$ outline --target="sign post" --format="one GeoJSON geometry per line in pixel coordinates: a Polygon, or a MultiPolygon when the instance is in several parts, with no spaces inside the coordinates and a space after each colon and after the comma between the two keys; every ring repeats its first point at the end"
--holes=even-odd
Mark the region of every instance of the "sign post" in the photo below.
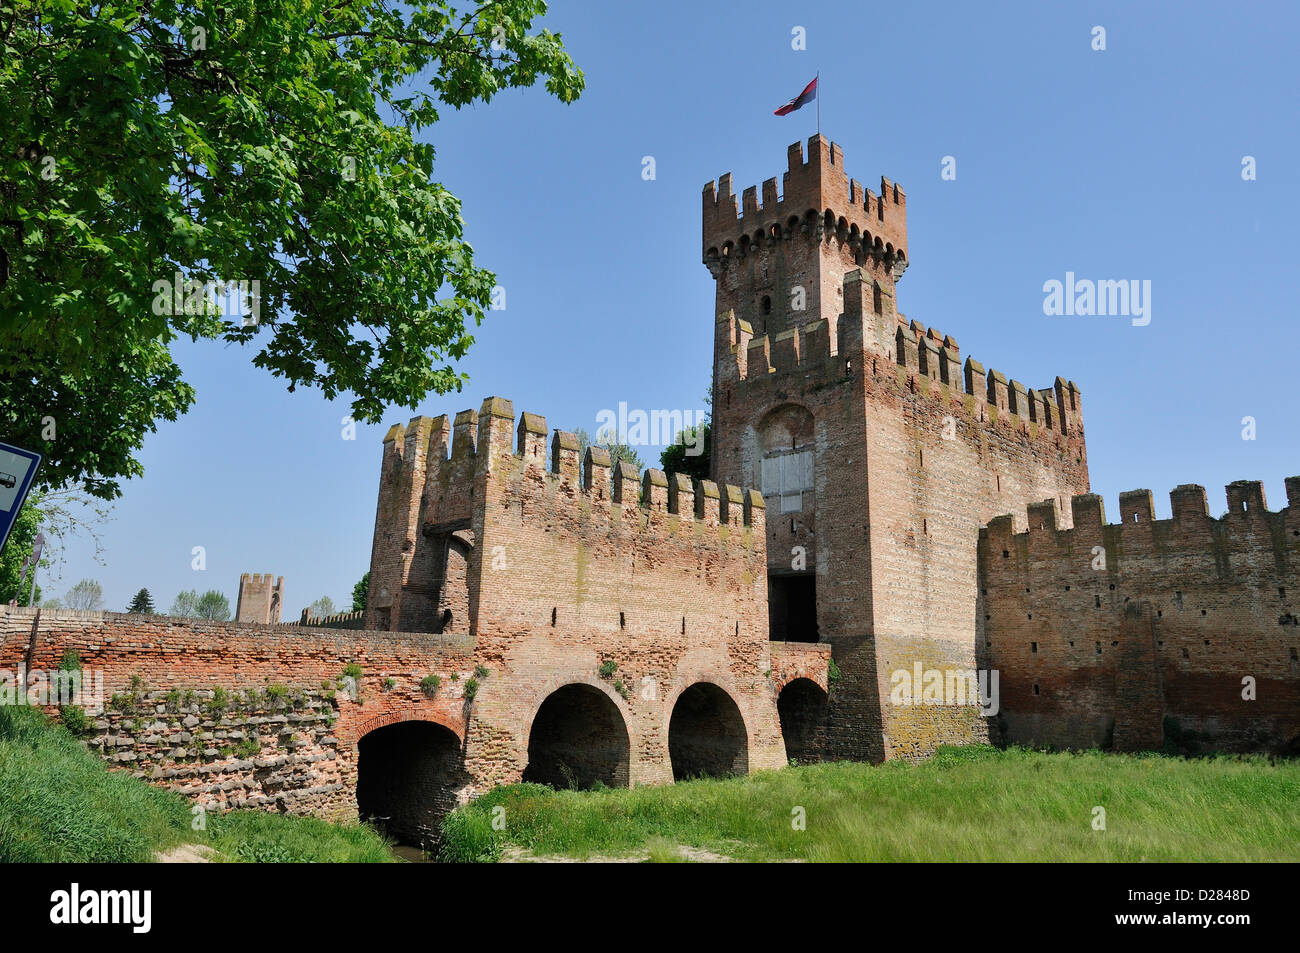
{"type": "Polygon", "coordinates": [[[19,515],[42,459],[41,454],[0,442],[0,553],[4,550],[11,530],[19,515]]]}

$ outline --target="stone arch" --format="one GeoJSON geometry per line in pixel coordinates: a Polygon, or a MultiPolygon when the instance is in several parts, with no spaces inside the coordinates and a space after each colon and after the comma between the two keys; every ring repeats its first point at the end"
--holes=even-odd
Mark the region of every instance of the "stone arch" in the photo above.
{"type": "Polygon", "coordinates": [[[623,710],[602,688],[583,681],[571,681],[550,691],[535,709],[528,728],[528,762],[523,773],[523,780],[563,788],[589,789],[595,786],[629,787],[631,775],[631,740],[623,710]]]}
{"type": "Polygon", "coordinates": [[[783,686],[778,697],[778,714],[788,757],[800,763],[806,763],[822,760],[823,738],[828,701],[827,692],[816,682],[806,677],[795,677],[783,686]]]}
{"type": "Polygon", "coordinates": [[[740,776],[748,773],[748,731],[740,707],[725,689],[710,681],[697,681],[680,691],[671,706],[668,732],[669,752],[674,781],[697,777],[717,777],[740,776]]]}
{"type": "Polygon", "coordinates": [[[362,724],[357,743],[356,799],[359,817],[400,842],[429,848],[437,844],[442,817],[456,805],[458,790],[466,783],[461,740],[455,731],[438,721],[421,718],[403,719],[395,712],[362,724]]]}

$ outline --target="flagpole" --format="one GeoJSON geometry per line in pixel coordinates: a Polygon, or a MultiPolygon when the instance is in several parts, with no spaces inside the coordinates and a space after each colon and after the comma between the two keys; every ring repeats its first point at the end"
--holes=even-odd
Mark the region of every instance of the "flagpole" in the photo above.
{"type": "Polygon", "coordinates": [[[816,75],[817,83],[817,133],[820,138],[820,95],[819,70],[816,75]]]}

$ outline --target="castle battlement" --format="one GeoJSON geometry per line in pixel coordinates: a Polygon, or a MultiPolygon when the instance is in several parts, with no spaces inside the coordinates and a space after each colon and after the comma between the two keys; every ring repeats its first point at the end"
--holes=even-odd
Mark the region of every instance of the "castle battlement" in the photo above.
{"type": "Polygon", "coordinates": [[[1083,421],[1079,386],[1059,376],[1048,387],[1033,389],[969,357],[963,361],[957,340],[893,311],[893,294],[883,291],[881,284],[856,269],[843,278],[843,311],[835,321],[835,342],[827,321],[819,319],[770,334],[756,334],[750,323],[729,310],[718,316],[718,340],[730,341],[731,358],[720,366],[719,385],[739,387],[772,380],[778,388],[788,385],[777,378],[801,373],[832,382],[850,376],[855,354],[866,354],[873,379],[886,377],[891,357],[899,387],[934,399],[945,415],[953,413],[953,394],[970,398],[956,402],[972,423],[984,426],[1001,423],[1034,436],[1058,435],[1082,441],[1083,421]],[[873,352],[886,360],[870,358],[873,352]]]}
{"type": "Polygon", "coordinates": [[[990,520],[980,533],[982,543],[987,543],[988,558],[1009,558],[1015,545],[1033,546],[1046,539],[1062,549],[1077,549],[1081,542],[1091,545],[1102,542],[1122,553],[1121,543],[1161,541],[1165,543],[1188,539],[1191,534],[1220,536],[1238,541],[1248,538],[1275,549],[1284,541],[1278,552],[1300,548],[1300,475],[1286,478],[1288,505],[1275,513],[1267,509],[1262,481],[1236,481],[1224,487],[1228,510],[1222,517],[1211,517],[1205,487],[1188,483],[1170,490],[1172,518],[1155,520],[1153,496],[1149,489],[1124,491],[1119,494],[1120,523],[1106,524],[1103,497],[1092,493],[1071,496],[1068,518],[1060,500],[1050,499],[1027,505],[1024,531],[1013,528],[1020,522],[1016,514],[1004,514],[990,520]],[[1278,534],[1269,530],[1270,525],[1287,530],[1278,534]]]}
{"type": "Polygon", "coordinates": [[[1300,477],[1286,478],[1287,507],[1269,512],[1261,482],[1240,480],[1226,486],[1227,514],[1211,517],[1205,488],[1183,484],[1170,492],[1172,517],[1154,519],[1152,491],[1140,488],[1119,494],[1121,522],[1107,525],[1102,497],[1094,494],[1075,495],[1068,500],[1049,499],[1029,505],[1023,514],[998,516],[980,531],[976,638],[987,666],[1001,673],[1002,739],[1028,745],[1156,750],[1169,743],[1185,751],[1296,751],[1300,741],[1300,694],[1295,691],[1300,668],[1300,477]],[[1024,516],[1028,528],[1015,531],[1024,516]]]}
{"type": "Polygon", "coordinates": [[[433,522],[446,522],[456,517],[437,505],[443,500],[466,501],[474,498],[473,484],[499,472],[515,478],[526,473],[542,478],[552,494],[562,489],[572,504],[613,510],[635,508],[647,513],[662,512],[682,520],[699,521],[708,526],[761,526],[765,504],[759,491],[694,479],[649,467],[643,472],[623,460],[614,465],[606,448],[589,446],[579,464],[579,436],[569,431],[549,430],[544,416],[524,411],[516,424],[512,401],[494,396],[485,400],[479,411],[465,410],[456,415],[454,428],[449,426],[447,417],[413,417],[407,425],[393,424],[384,439],[383,470],[386,483],[414,488],[420,470],[425,490],[425,505],[433,522]]]}
{"type": "Polygon", "coordinates": [[[792,144],[788,151],[788,171],[784,174],[780,196],[775,176],[763,182],[761,203],[756,187],[745,188],[739,208],[729,172],[703,187],[703,246],[706,265],[748,255],[751,249],[800,236],[824,240],[837,239],[857,252],[905,261],[907,256],[906,195],[899,186],[882,176],[878,195],[846,175],[841,147],[818,134],[808,140],[808,157],[805,162],[802,142],[792,144]]]}

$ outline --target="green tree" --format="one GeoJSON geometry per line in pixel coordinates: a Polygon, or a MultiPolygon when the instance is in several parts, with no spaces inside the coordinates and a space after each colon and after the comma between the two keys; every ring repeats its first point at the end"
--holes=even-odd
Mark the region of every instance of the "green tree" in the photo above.
{"type": "MultiPolygon", "coordinates": [[[[20,577],[23,565],[33,552],[35,539],[41,520],[39,509],[39,495],[33,492],[29,495],[12,528],[4,549],[0,556],[0,603],[7,603],[15,599],[19,605],[26,606],[30,597],[31,575],[27,576],[25,583],[20,586],[20,577]]],[[[38,583],[36,590],[36,604],[41,605],[41,589],[38,583]]],[[[48,560],[42,557],[41,566],[47,566],[48,560]]]]}
{"type": "Polygon", "coordinates": [[[231,617],[231,610],[228,598],[218,590],[208,590],[198,598],[195,615],[202,619],[216,621],[228,621],[231,617]]]}
{"type": "Polygon", "coordinates": [[[664,448],[660,456],[661,466],[666,474],[682,473],[696,480],[706,480],[710,478],[710,464],[711,423],[706,422],[701,425],[691,427],[677,434],[674,443],[664,448]]]}
{"type": "Polygon", "coordinates": [[[354,587],[352,595],[352,611],[356,612],[365,610],[367,603],[370,574],[368,570],[354,587]]]}
{"type": "Polygon", "coordinates": [[[703,398],[706,409],[704,419],[701,424],[687,428],[676,435],[673,443],[663,449],[660,456],[661,467],[667,474],[683,473],[697,480],[709,479],[711,468],[711,414],[713,398],[713,387],[711,382],[703,398]]]}
{"type": "Polygon", "coordinates": [[[459,389],[466,378],[453,365],[464,356],[493,293],[495,276],[477,264],[463,234],[460,200],[433,179],[435,150],[427,139],[442,110],[488,101],[505,89],[543,84],[561,103],[576,100],[585,82],[555,33],[533,27],[547,9],[542,0],[498,0],[460,9],[450,0],[259,3],[254,0],[109,0],[91,5],[51,0],[8,0],[0,9],[0,356],[0,427],[10,440],[43,451],[42,486],[77,484],[104,500],[120,495],[120,481],[144,472],[136,454],[159,420],[176,420],[196,399],[170,352],[178,336],[254,346],[253,363],[295,387],[317,386],[328,399],[350,394],[355,419],[375,422],[389,403],[413,408],[427,393],[459,389]],[[212,290],[215,282],[241,282],[240,304],[212,290]]]}
{"type": "Polygon", "coordinates": [[[95,580],[91,579],[82,579],[71,588],[65,595],[63,602],[66,607],[75,610],[98,610],[103,608],[104,603],[102,585],[95,580]]]}
{"type": "Polygon", "coordinates": [[[137,592],[129,606],[127,612],[133,614],[155,614],[155,608],[150,594],[147,588],[143,588],[137,592]]]}
{"type": "Polygon", "coordinates": [[[321,617],[332,615],[336,613],[337,611],[331,598],[326,595],[318,599],[309,605],[309,610],[314,616],[321,617]]]}
{"type": "Polygon", "coordinates": [[[168,615],[181,618],[193,618],[198,617],[198,605],[200,597],[196,590],[187,590],[177,594],[169,610],[168,615]]]}

